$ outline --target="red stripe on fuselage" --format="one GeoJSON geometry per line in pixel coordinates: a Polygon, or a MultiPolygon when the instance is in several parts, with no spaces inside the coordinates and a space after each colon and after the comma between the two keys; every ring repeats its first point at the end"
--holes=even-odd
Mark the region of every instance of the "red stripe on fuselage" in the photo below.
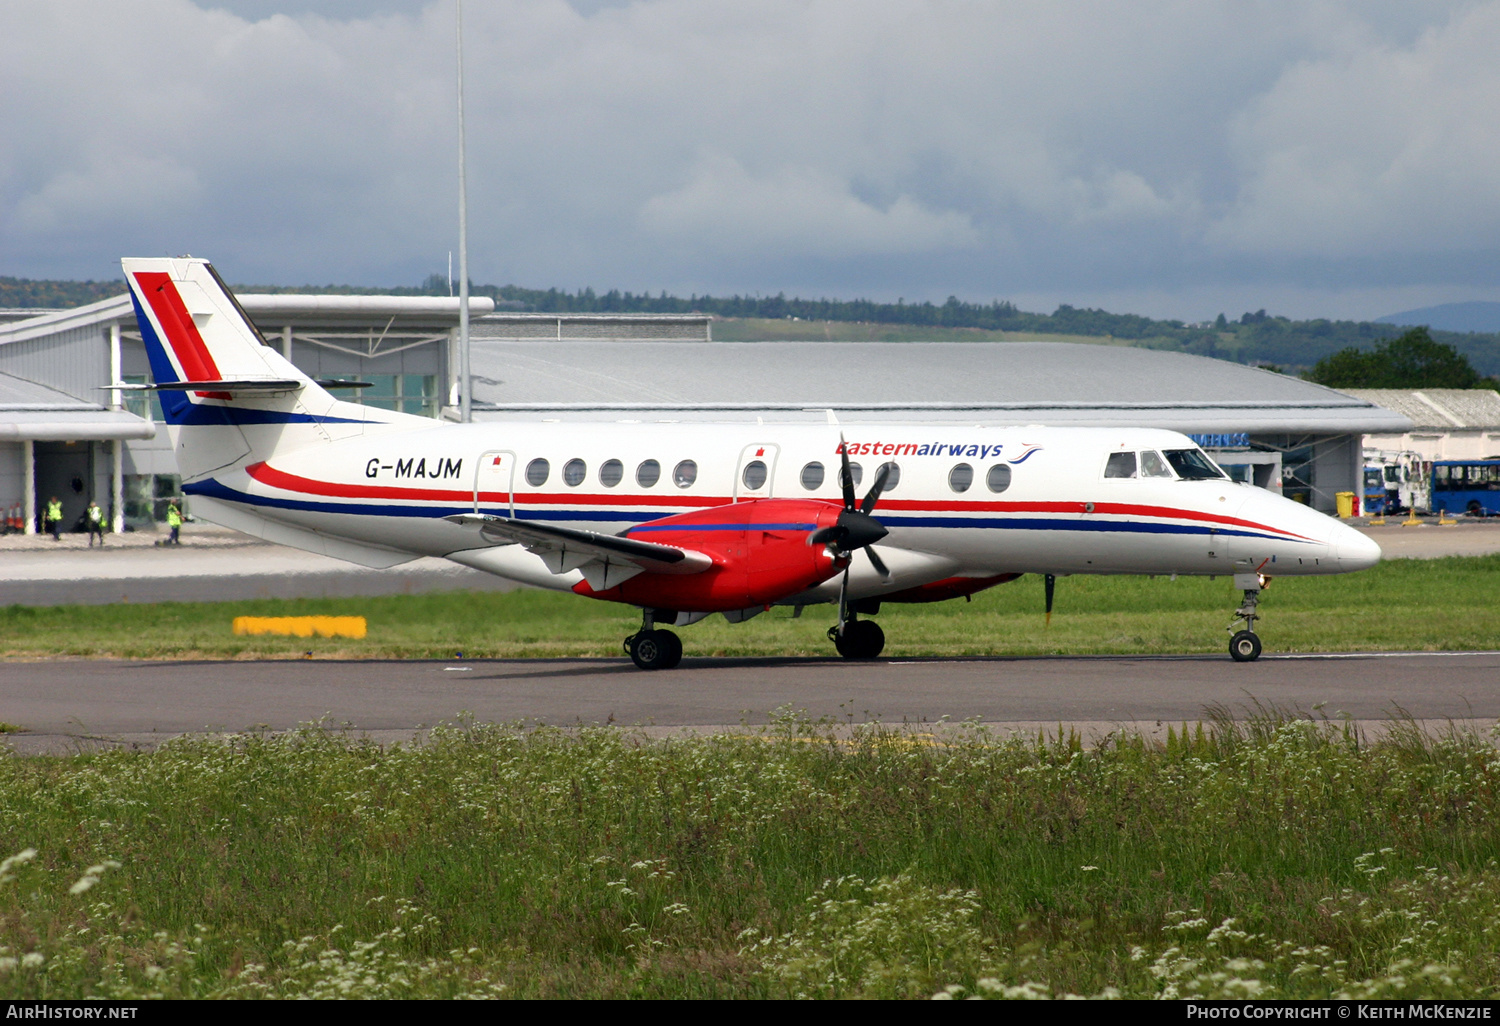
{"type": "Polygon", "coordinates": [[[1296,533],[1237,518],[1203,512],[1148,505],[1120,503],[1094,503],[1092,511],[1087,510],[1085,502],[954,502],[943,504],[914,500],[881,499],[880,508],[891,510],[924,511],[940,508],[945,512],[1060,513],[1131,516],[1161,518],[1187,519],[1273,532],[1302,540],[1312,540],[1296,533]]]}
{"type": "MultiPolygon", "coordinates": [[[[474,492],[323,482],[280,471],[263,462],[245,468],[253,479],[279,489],[332,497],[444,502],[473,502],[474,492]]],[[[516,494],[516,505],[560,505],[622,507],[690,506],[697,508],[710,508],[733,503],[732,498],[679,495],[651,496],[647,495],[570,493],[516,494]]],[[[895,511],[957,513],[1068,514],[1087,515],[1084,502],[936,502],[886,499],[878,507],[895,511]]],[[[1092,514],[1192,520],[1264,531],[1309,541],[1305,536],[1239,518],[1157,506],[1116,503],[1096,503],[1092,514]]],[[[507,504],[512,498],[506,492],[479,493],[480,504],[507,504]]]]}
{"type": "MultiPolygon", "coordinates": [[[[474,491],[438,490],[375,485],[345,484],[310,479],[271,468],[266,462],[249,465],[245,470],[256,481],[279,489],[317,495],[343,498],[402,499],[414,501],[457,502],[473,503],[474,491]]],[[[509,502],[509,496],[505,493],[480,493],[481,502],[509,502]]]]}
{"type": "MultiPolygon", "coordinates": [[[[220,379],[220,372],[169,275],[164,272],[137,272],[135,277],[162,328],[182,370],[184,381],[211,381],[220,379]]],[[[215,392],[197,392],[198,396],[227,400],[232,397],[227,393],[215,392]]]]}

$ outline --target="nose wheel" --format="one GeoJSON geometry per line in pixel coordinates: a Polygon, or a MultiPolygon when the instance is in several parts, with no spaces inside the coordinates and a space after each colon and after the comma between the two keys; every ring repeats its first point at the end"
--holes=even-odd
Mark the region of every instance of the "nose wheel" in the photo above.
{"type": "Polygon", "coordinates": [[[1262,651],[1262,644],[1257,634],[1248,630],[1242,630],[1233,634],[1228,648],[1232,659],[1237,662],[1246,662],[1253,661],[1259,657],[1262,651]]]}
{"type": "Polygon", "coordinates": [[[1260,593],[1269,580],[1258,575],[1236,575],[1236,583],[1245,585],[1241,605],[1235,612],[1235,619],[1228,628],[1232,633],[1229,645],[1229,653],[1234,662],[1250,662],[1258,659],[1262,652],[1262,643],[1254,629],[1255,621],[1259,618],[1257,610],[1260,593]]]}

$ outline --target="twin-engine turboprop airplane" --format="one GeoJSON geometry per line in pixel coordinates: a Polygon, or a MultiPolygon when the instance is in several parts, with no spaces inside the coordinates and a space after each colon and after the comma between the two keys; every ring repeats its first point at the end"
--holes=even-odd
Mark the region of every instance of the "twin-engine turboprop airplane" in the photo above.
{"type": "Polygon", "coordinates": [[[208,520],[274,541],[380,568],[431,555],[526,583],[641,608],[644,626],[625,640],[625,649],[642,669],[670,668],[682,658],[681,641],[670,629],[719,613],[737,623],[777,605],[838,604],[830,639],[846,659],[875,658],[885,643],[874,616],[883,604],[938,601],[965,596],[1031,572],[1053,577],[1072,574],[1231,574],[1243,595],[1229,652],[1238,662],[1258,658],[1257,599],[1269,576],[1341,573],[1374,565],[1378,546],[1332,518],[1258,488],[1233,482],[1185,436],[1165,430],[921,425],[811,425],[451,424],[340,401],[268,345],[204,259],[124,259],[123,264],[155,383],[169,429],[193,511],[208,520]]]}

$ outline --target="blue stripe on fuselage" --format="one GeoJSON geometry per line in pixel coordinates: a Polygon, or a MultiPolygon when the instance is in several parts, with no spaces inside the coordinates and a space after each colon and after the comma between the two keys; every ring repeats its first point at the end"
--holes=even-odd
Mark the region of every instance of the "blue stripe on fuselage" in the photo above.
{"type": "MultiPolygon", "coordinates": [[[[1313,544],[1317,542],[1252,531],[1182,524],[1097,520],[1075,521],[1040,518],[993,518],[884,516],[880,521],[887,526],[914,527],[1196,535],[1218,535],[1313,544]]],[[[474,511],[472,504],[454,507],[352,504],[347,502],[291,499],[253,495],[227,487],[215,479],[182,485],[184,493],[268,508],[327,513],[406,518],[435,518],[474,511]]],[[[525,510],[517,512],[516,519],[563,522],[618,522],[644,525],[631,530],[811,530],[813,524],[665,525],[652,528],[649,522],[678,514],[674,512],[553,510],[525,510]]]]}

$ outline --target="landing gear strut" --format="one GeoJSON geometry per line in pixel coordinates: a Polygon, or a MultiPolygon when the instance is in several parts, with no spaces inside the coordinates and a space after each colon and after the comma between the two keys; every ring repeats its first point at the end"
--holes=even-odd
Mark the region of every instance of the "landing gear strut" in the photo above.
{"type": "Polygon", "coordinates": [[[1233,633],[1228,647],[1231,658],[1237,662],[1248,662],[1256,660],[1262,653],[1262,644],[1253,627],[1258,615],[1257,610],[1260,593],[1270,582],[1260,574],[1235,574],[1235,585],[1243,589],[1242,605],[1234,612],[1235,619],[1227,629],[1233,633]],[[1243,628],[1235,629],[1242,622],[1243,628]]]}
{"type": "MultiPolygon", "coordinates": [[[[648,609],[643,611],[643,623],[642,630],[624,639],[624,649],[638,668],[645,670],[670,669],[676,667],[681,661],[683,650],[680,638],[672,631],[654,628],[657,610],[648,609]]],[[[670,618],[675,620],[675,613],[670,618]]]]}

